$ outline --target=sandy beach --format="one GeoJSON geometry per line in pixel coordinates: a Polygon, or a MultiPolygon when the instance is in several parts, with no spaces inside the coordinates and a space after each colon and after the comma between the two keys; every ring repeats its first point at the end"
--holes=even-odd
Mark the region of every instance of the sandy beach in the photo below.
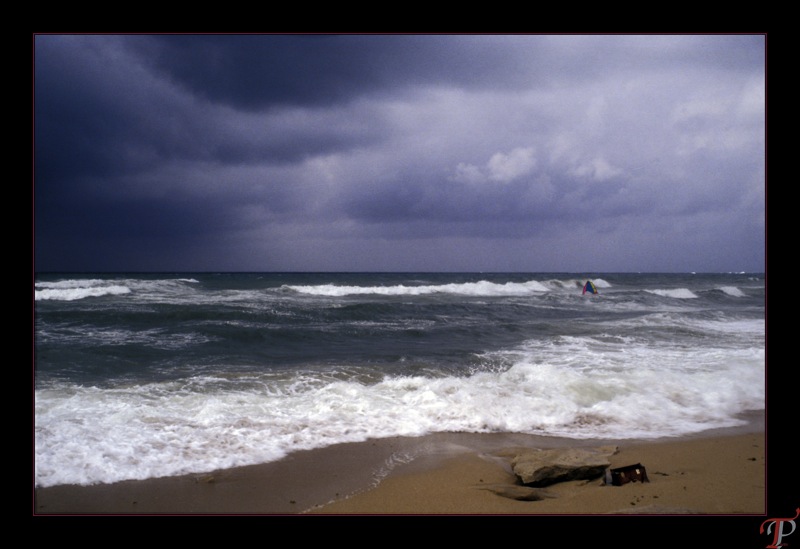
{"type": "Polygon", "coordinates": [[[490,454],[465,454],[451,459],[432,469],[399,474],[385,480],[376,489],[315,509],[315,513],[466,514],[736,514],[758,514],[765,513],[764,436],[752,434],[675,442],[623,445],[610,461],[613,468],[638,463],[645,465],[650,482],[627,484],[619,487],[606,485],[602,479],[562,482],[546,488],[547,498],[537,501],[520,501],[501,495],[518,482],[514,474],[502,465],[513,457],[513,451],[490,454]]]}
{"type": "Polygon", "coordinates": [[[381,439],[297,452],[277,462],[198,474],[87,486],[65,485],[34,490],[34,515],[156,514],[271,515],[320,514],[361,515],[402,514],[406,515],[449,514],[528,515],[567,514],[765,514],[766,449],[763,421],[754,420],[747,428],[708,433],[701,436],[651,441],[580,441],[515,434],[446,433],[419,437],[381,439]],[[610,443],[618,446],[618,451],[609,459],[612,468],[641,462],[651,482],[609,486],[600,479],[563,482],[546,488],[546,497],[538,501],[521,501],[508,496],[520,482],[509,466],[516,453],[532,448],[592,447],[610,443]]]}

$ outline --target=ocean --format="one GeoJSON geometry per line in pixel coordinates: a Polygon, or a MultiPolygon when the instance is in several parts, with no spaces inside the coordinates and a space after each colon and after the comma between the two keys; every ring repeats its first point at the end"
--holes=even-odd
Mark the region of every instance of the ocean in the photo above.
{"type": "Polygon", "coordinates": [[[622,440],[685,436],[744,424],[745,413],[765,410],[765,278],[763,274],[499,273],[120,273],[112,274],[36,274],[34,282],[34,485],[89,484],[205,472],[278,460],[295,451],[384,437],[417,436],[438,432],[521,433],[587,440],[622,440]],[[596,284],[598,295],[581,293],[587,279],[596,284]]]}

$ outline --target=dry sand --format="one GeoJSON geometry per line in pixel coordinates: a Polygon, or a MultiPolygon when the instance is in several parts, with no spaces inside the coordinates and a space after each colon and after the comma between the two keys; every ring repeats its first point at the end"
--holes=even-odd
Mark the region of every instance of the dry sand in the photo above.
{"type": "Polygon", "coordinates": [[[709,434],[695,438],[669,439],[651,442],[629,441],[583,443],[570,440],[510,434],[443,434],[414,438],[381,439],[295,453],[278,462],[193,475],[89,486],[58,486],[34,490],[34,515],[115,514],[243,514],[276,515],[313,514],[371,515],[380,514],[483,514],[509,515],[574,514],[764,514],[766,510],[765,433],[761,428],[709,434]],[[607,487],[601,480],[563,482],[546,488],[550,497],[537,501],[520,501],[497,494],[519,484],[509,464],[518,449],[598,445],[616,443],[620,451],[609,459],[613,468],[641,462],[651,482],[607,487]]]}

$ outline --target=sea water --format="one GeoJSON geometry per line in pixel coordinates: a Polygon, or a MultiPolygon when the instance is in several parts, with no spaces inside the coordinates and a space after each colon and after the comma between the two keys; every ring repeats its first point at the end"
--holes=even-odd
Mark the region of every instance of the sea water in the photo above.
{"type": "Polygon", "coordinates": [[[34,292],[35,485],[100,483],[200,472],[277,460],[295,451],[380,437],[415,436],[438,432],[512,432],[582,439],[646,439],[685,435],[742,424],[745,412],[765,409],[765,279],[763,274],[642,274],[262,273],[165,273],[157,274],[37,274],[34,292]],[[585,280],[592,280],[600,294],[582,294],[585,280]]]}

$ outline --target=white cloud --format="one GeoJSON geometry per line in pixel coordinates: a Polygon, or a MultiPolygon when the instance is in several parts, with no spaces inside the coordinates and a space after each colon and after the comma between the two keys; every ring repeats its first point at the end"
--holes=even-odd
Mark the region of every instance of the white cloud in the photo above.
{"type": "Polygon", "coordinates": [[[481,171],[479,167],[470,164],[460,163],[456,166],[455,174],[452,179],[457,182],[469,184],[479,184],[486,181],[486,176],[481,171]]]}
{"type": "Polygon", "coordinates": [[[537,164],[534,147],[516,148],[508,153],[497,152],[491,156],[483,169],[472,164],[460,163],[456,167],[454,176],[450,179],[459,182],[469,184],[479,184],[488,181],[507,183],[533,172],[537,164]]]}
{"type": "Polygon", "coordinates": [[[623,172],[621,170],[614,167],[602,157],[597,157],[588,161],[582,162],[570,170],[570,174],[583,178],[588,178],[599,181],[605,181],[623,172]]]}
{"type": "Polygon", "coordinates": [[[526,175],[532,172],[536,165],[536,160],[534,157],[534,149],[530,147],[528,148],[517,148],[506,154],[498,152],[491,157],[487,165],[489,173],[489,179],[505,183],[509,182],[521,176],[526,175]]]}

